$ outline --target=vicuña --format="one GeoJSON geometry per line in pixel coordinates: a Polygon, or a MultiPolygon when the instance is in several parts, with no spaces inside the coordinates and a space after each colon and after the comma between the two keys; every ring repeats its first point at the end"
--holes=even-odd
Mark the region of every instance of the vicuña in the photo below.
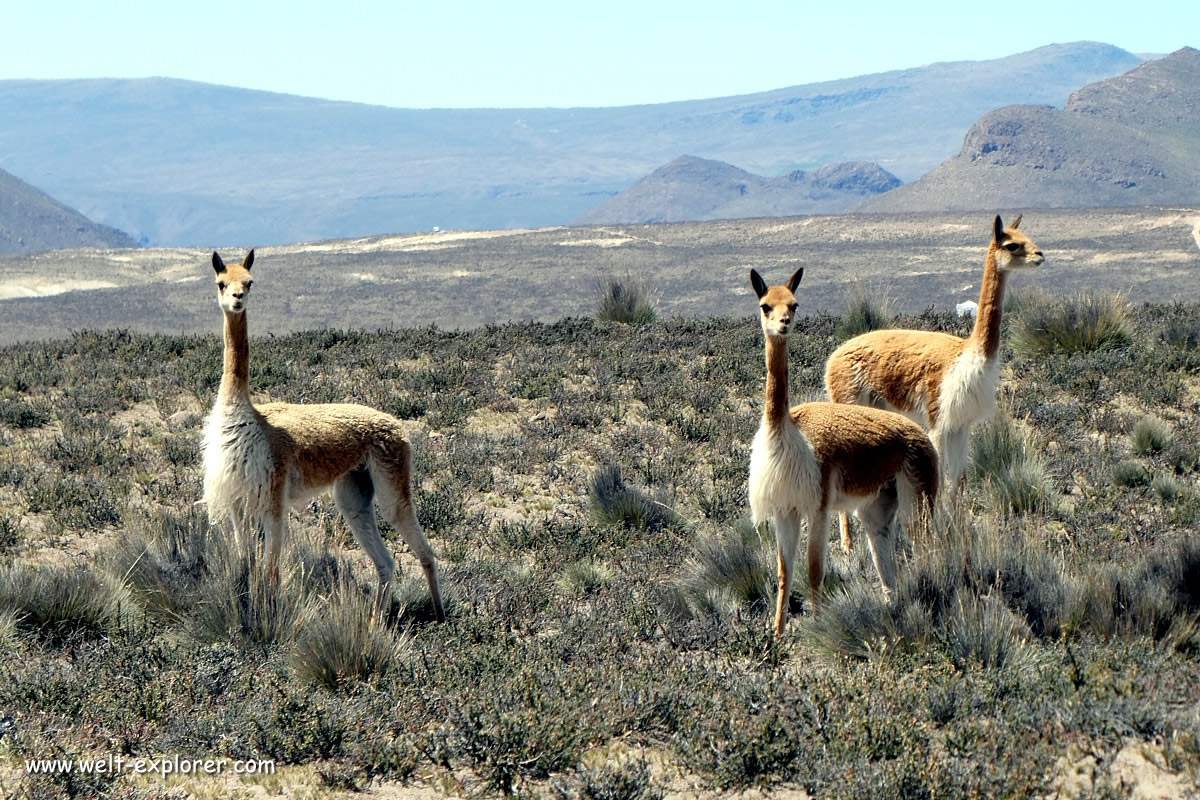
{"type": "Polygon", "coordinates": [[[288,534],[288,508],[332,488],[336,504],[360,546],[370,557],[379,573],[379,603],[388,599],[396,564],[379,531],[372,500],[377,499],[382,514],[414,552],[424,572],[432,598],[436,619],[444,620],[434,554],[418,522],[412,503],[410,450],[398,419],[377,410],[356,404],[253,404],[249,389],[249,352],[246,306],[252,283],[250,270],[255,256],[252,249],[241,264],[227,266],[215,251],[212,257],[220,306],[224,317],[224,366],[218,396],[207,423],[204,439],[204,496],[211,521],[230,525],[235,535],[264,536],[269,576],[278,581],[280,554],[288,534]]]}
{"type": "MultiPolygon", "coordinates": [[[[841,345],[827,360],[825,383],[828,396],[832,402],[870,406],[898,412],[926,427],[942,461],[942,487],[954,493],[960,492],[968,458],[969,436],[972,425],[989,417],[994,411],[1000,368],[1001,319],[1006,279],[1011,271],[1039,266],[1046,260],[1040,248],[1018,230],[1021,215],[1006,229],[999,214],[994,219],[992,240],[987,253],[973,334],[966,339],[940,332],[897,329],[875,330],[853,338],[841,345]]],[[[848,519],[841,515],[842,545],[849,550],[848,519]]]]}
{"type": "Polygon", "coordinates": [[[774,629],[777,637],[784,632],[802,519],[808,522],[808,573],[813,609],[817,613],[824,576],[829,513],[853,510],[866,530],[875,568],[888,598],[895,586],[895,524],[899,511],[908,516],[923,506],[932,509],[938,490],[937,454],[923,428],[898,414],[877,409],[823,402],[806,403],[788,408],[788,333],[797,305],[794,293],[804,273],[802,268],[783,286],[768,287],[756,270],[749,274],[760,305],[760,319],[765,339],[767,377],[764,413],[750,453],[749,494],[754,524],[772,520],[776,534],[779,580],[774,629]]]}

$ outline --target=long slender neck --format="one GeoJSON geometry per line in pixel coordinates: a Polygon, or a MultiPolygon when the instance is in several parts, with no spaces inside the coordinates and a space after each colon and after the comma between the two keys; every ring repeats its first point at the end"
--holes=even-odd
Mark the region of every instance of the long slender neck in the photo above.
{"type": "Polygon", "coordinates": [[[249,348],[247,328],[246,312],[236,314],[224,311],[224,365],[220,388],[220,399],[226,404],[243,402],[250,404],[249,381],[249,348]]]}
{"type": "Polygon", "coordinates": [[[968,345],[979,349],[988,360],[996,358],[1000,348],[1001,322],[1006,276],[998,267],[996,262],[997,250],[996,242],[992,242],[988,251],[974,328],[968,345]]]}
{"type": "Polygon", "coordinates": [[[764,422],[773,433],[779,433],[785,424],[790,424],[790,413],[788,397],[788,346],[786,337],[766,336],[766,363],[767,371],[764,422]]]}

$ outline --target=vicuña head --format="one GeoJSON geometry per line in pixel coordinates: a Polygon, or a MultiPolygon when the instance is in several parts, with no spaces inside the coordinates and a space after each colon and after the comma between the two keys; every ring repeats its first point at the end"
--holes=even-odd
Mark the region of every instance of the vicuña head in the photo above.
{"type": "Polygon", "coordinates": [[[1006,228],[999,214],[995,216],[993,227],[993,245],[996,250],[996,267],[1003,272],[1040,266],[1045,262],[1044,254],[1028,237],[1018,230],[1023,215],[1019,215],[1013,223],[1006,228]]]}
{"type": "Polygon", "coordinates": [[[227,266],[216,251],[212,256],[212,262],[216,275],[216,282],[218,293],[218,302],[222,309],[230,313],[240,313],[245,310],[246,301],[253,283],[250,270],[254,260],[254,250],[251,249],[242,263],[231,266],[227,266]]]}
{"type": "Polygon", "coordinates": [[[751,269],[750,275],[752,284],[760,303],[760,320],[765,336],[787,336],[798,305],[794,294],[803,276],[804,269],[800,268],[792,276],[786,285],[769,287],[756,270],[751,269]]]}

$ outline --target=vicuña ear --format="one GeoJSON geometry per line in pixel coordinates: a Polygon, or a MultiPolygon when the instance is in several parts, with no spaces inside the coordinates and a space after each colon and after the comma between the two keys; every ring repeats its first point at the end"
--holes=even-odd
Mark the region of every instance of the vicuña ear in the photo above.
{"type": "Polygon", "coordinates": [[[248,270],[250,269],[253,263],[254,259],[254,251],[252,248],[247,255],[243,263],[243,267],[248,270]]]}
{"type": "Polygon", "coordinates": [[[786,287],[794,294],[801,281],[805,269],[802,267],[797,270],[789,280],[786,287]]]}
{"type": "Polygon", "coordinates": [[[1004,240],[1005,236],[1004,231],[1004,227],[1000,216],[996,215],[994,222],[994,240],[998,243],[1004,240]]]}
{"type": "Polygon", "coordinates": [[[1023,215],[1019,214],[1015,221],[1008,227],[1014,230],[1018,228],[1022,219],[1023,215]]]}
{"type": "Polygon", "coordinates": [[[758,297],[762,298],[767,291],[767,285],[763,279],[756,270],[751,269],[750,274],[751,283],[758,297]]]}
{"type": "Polygon", "coordinates": [[[219,274],[226,271],[226,267],[218,253],[214,250],[212,257],[212,263],[216,273],[219,274]]]}

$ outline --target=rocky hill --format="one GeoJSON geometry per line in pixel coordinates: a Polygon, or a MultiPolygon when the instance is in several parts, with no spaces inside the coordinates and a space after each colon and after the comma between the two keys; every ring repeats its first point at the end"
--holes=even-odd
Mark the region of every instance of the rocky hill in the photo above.
{"type": "Polygon", "coordinates": [[[1062,111],[1048,106],[1018,105],[1001,108],[984,115],[967,133],[960,153],[917,181],[862,204],[860,210],[876,212],[964,210],[996,208],[1128,206],[1150,204],[1194,204],[1200,201],[1200,50],[1184,48],[1158,60],[1147,62],[1123,75],[1088,85],[1073,94],[1062,111]]]}
{"type": "Polygon", "coordinates": [[[777,178],[759,176],[723,162],[691,156],[682,156],[650,174],[608,202],[577,219],[578,224],[634,223],[671,222],[837,213],[846,210],[866,197],[893,189],[901,183],[898,178],[875,164],[864,162],[847,162],[807,171],[796,170],[777,178]]]}
{"type": "Polygon", "coordinates": [[[137,243],[130,236],[116,229],[96,223],[4,170],[0,170],[0,254],[23,253],[82,247],[123,248],[136,247],[137,243]]]}
{"type": "Polygon", "coordinates": [[[564,224],[589,212],[683,152],[731,163],[756,174],[777,176],[846,161],[873,161],[905,181],[914,180],[955,153],[969,124],[991,109],[1014,103],[1062,104],[1071,92],[1091,82],[1125,72],[1142,60],[1118,47],[1086,42],[1050,46],[1000,59],[939,64],[740,96],[618,108],[526,109],[392,109],[165,79],[120,80],[0,81],[0,165],[97,221],[120,228],[155,246],[267,245],[431,229],[479,230],[564,224]]]}

